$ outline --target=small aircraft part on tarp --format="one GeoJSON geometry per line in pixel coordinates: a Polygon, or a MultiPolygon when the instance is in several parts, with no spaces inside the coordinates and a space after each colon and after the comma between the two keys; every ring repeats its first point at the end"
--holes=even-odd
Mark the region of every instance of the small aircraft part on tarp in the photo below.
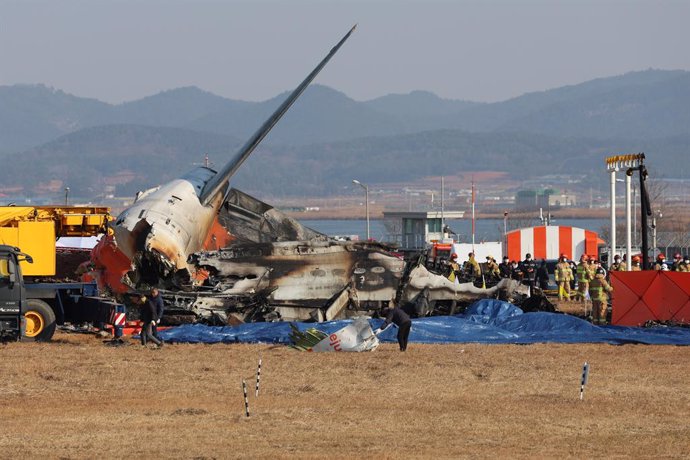
{"type": "Polygon", "coordinates": [[[376,349],[380,343],[377,337],[373,332],[368,320],[366,317],[359,317],[346,326],[332,333],[328,334],[315,328],[311,328],[302,333],[297,327],[291,324],[291,331],[290,338],[293,342],[292,347],[303,351],[324,352],[338,352],[342,351],[353,352],[372,351],[376,349]]]}

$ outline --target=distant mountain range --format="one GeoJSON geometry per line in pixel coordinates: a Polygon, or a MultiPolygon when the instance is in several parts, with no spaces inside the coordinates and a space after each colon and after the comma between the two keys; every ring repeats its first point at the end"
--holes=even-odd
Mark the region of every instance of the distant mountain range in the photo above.
{"type": "MultiPolygon", "coordinates": [[[[690,148],[690,71],[647,70],[521,96],[492,104],[442,99],[424,90],[358,102],[328,87],[313,84],[274,129],[235,178],[237,187],[277,195],[336,194],[339,184],[355,176],[376,183],[410,180],[420,176],[452,173],[453,169],[506,171],[524,177],[542,174],[569,172],[590,173],[601,169],[603,155],[647,149],[658,167],[676,171],[690,148]]],[[[41,85],[0,86],[0,151],[6,161],[0,175],[4,187],[23,186],[30,193],[35,184],[55,180],[70,184],[74,191],[93,195],[107,183],[115,184],[117,194],[129,194],[178,175],[203,160],[205,153],[220,164],[246,139],[284,99],[285,93],[260,103],[227,99],[193,87],[175,89],[116,106],[71,95],[41,85]]]]}

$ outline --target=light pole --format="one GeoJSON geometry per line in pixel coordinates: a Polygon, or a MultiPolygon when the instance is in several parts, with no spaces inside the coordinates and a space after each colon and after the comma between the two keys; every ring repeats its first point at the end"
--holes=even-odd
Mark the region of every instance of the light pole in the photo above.
{"type": "Polygon", "coordinates": [[[65,193],[65,205],[68,205],[69,201],[69,195],[70,189],[69,187],[65,187],[64,189],[65,193]]]}
{"type": "MultiPolygon", "coordinates": [[[[652,218],[653,241],[653,247],[652,254],[655,255],[657,250],[657,216],[662,219],[662,212],[658,210],[657,210],[652,218]]],[[[668,245],[667,247],[667,252],[668,250],[668,245]]]]}
{"type": "Polygon", "coordinates": [[[369,208],[369,190],[368,186],[355,179],[352,182],[357,185],[361,186],[365,191],[365,198],[366,202],[365,202],[367,229],[367,241],[371,240],[370,239],[370,231],[369,208]]]}

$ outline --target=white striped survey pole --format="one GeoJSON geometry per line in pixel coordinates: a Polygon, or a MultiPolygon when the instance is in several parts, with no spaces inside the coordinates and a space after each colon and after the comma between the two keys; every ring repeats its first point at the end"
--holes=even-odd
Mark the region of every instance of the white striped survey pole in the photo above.
{"type": "Polygon", "coordinates": [[[260,381],[261,373],[262,359],[260,353],[259,356],[258,365],[257,369],[256,380],[255,397],[258,397],[259,395],[260,381]]]}
{"type": "Polygon", "coordinates": [[[580,394],[580,400],[583,400],[584,394],[584,388],[588,381],[589,370],[589,366],[587,362],[585,362],[583,368],[581,383],[580,394]]]}
{"type": "Polygon", "coordinates": [[[244,379],[242,379],[242,386],[244,397],[245,411],[246,417],[250,417],[249,408],[249,403],[247,389],[246,383],[244,379]]]}

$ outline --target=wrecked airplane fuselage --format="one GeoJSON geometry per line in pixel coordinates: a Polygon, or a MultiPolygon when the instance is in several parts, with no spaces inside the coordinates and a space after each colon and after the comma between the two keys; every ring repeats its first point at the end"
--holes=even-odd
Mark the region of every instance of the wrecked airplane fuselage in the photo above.
{"type": "Polygon", "coordinates": [[[236,244],[222,250],[196,253],[189,259],[198,271],[207,275],[206,283],[196,292],[163,294],[171,304],[205,318],[219,318],[222,322],[269,321],[277,320],[290,321],[303,320],[324,321],[375,312],[392,300],[400,304],[413,308],[415,316],[426,316],[436,313],[453,313],[456,306],[468,304],[480,298],[494,297],[515,300],[527,296],[527,288],[512,280],[503,280],[491,288],[479,288],[470,283],[457,284],[440,275],[430,272],[422,265],[412,262],[406,262],[392,253],[387,245],[371,242],[314,241],[236,244]]]}
{"type": "Polygon", "coordinates": [[[514,288],[505,286],[479,290],[470,283],[458,285],[415,265],[410,265],[394,255],[384,245],[368,242],[336,242],[292,222],[270,207],[238,191],[229,190],[229,181],[259,144],[354,31],[354,26],[219,171],[201,167],[178,179],[139,194],[134,204],[120,214],[112,226],[113,233],[103,238],[90,254],[100,289],[122,295],[157,285],[171,306],[207,319],[216,318],[224,322],[282,320],[328,320],[377,309],[391,300],[415,304],[419,316],[435,312],[435,304],[450,303],[450,313],[457,303],[483,297],[514,293],[514,288]]]}

